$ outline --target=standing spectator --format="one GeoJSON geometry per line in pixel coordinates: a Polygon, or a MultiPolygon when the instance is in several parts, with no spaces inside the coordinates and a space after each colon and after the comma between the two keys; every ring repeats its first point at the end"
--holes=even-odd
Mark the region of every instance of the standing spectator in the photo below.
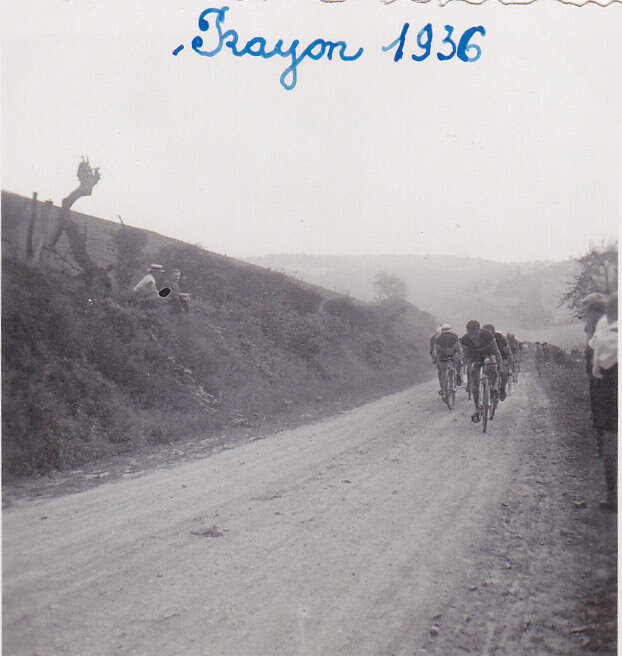
{"type": "Polygon", "coordinates": [[[604,469],[607,492],[607,499],[600,505],[606,510],[617,511],[617,433],[618,411],[618,306],[617,291],[608,297],[605,304],[606,322],[601,320],[590,340],[589,345],[593,351],[592,360],[592,376],[599,381],[600,392],[597,398],[601,426],[604,435],[603,444],[603,451],[604,469]]]}
{"type": "Polygon", "coordinates": [[[585,352],[586,370],[589,380],[590,400],[593,424],[596,433],[597,451],[600,458],[603,453],[603,430],[604,421],[601,415],[602,405],[598,402],[601,394],[601,380],[593,376],[593,350],[590,345],[590,341],[595,333],[597,325],[603,326],[603,318],[606,323],[605,310],[605,295],[595,291],[583,298],[583,310],[581,316],[585,321],[585,331],[588,342],[585,352]]]}

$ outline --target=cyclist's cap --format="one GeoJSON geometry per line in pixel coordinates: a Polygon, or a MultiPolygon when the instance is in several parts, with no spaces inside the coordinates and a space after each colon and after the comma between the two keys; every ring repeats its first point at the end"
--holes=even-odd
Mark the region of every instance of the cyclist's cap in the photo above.
{"type": "Polygon", "coordinates": [[[441,326],[441,332],[451,332],[451,325],[446,323],[441,326]]]}
{"type": "Polygon", "coordinates": [[[158,264],[151,263],[149,267],[149,270],[152,271],[164,271],[164,267],[162,265],[158,264]]]}

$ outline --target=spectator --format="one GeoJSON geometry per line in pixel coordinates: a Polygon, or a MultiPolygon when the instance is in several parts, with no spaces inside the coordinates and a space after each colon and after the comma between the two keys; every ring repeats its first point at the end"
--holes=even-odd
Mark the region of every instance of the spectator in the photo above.
{"type": "Polygon", "coordinates": [[[601,390],[601,380],[594,377],[592,372],[593,366],[593,350],[589,343],[593,336],[598,324],[603,325],[601,320],[605,315],[605,301],[606,297],[603,293],[594,292],[587,295],[583,300],[583,308],[581,316],[585,321],[585,331],[588,341],[585,351],[586,371],[588,375],[589,381],[590,400],[593,424],[596,432],[597,451],[600,458],[603,454],[603,430],[604,421],[601,415],[602,406],[599,401],[601,390]]]}
{"type": "Polygon", "coordinates": [[[604,437],[603,442],[603,453],[604,469],[607,492],[607,498],[600,506],[611,511],[617,511],[617,450],[618,390],[618,309],[617,291],[608,297],[605,304],[605,321],[600,320],[595,331],[590,340],[589,345],[593,351],[592,360],[592,375],[599,383],[599,393],[597,397],[597,402],[599,406],[599,418],[604,437]]]}
{"type": "Polygon", "coordinates": [[[151,264],[146,275],[137,283],[133,289],[133,297],[148,304],[152,304],[160,299],[158,292],[158,282],[164,273],[164,269],[161,265],[155,264],[151,264]]]}
{"type": "Polygon", "coordinates": [[[161,297],[168,297],[170,303],[171,312],[176,313],[183,311],[187,312],[189,311],[188,294],[181,292],[180,286],[179,282],[181,278],[181,274],[179,269],[173,269],[170,274],[162,290],[159,292],[161,297]]]}

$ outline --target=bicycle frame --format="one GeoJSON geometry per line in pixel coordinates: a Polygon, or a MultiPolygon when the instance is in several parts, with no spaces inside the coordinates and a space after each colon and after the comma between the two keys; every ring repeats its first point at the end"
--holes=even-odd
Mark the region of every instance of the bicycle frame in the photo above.
{"type": "Polygon", "coordinates": [[[447,364],[442,376],[442,396],[443,400],[451,411],[455,405],[456,383],[457,370],[453,358],[450,358],[439,361],[447,364]]]}
{"type": "Polygon", "coordinates": [[[498,363],[491,361],[489,357],[486,357],[483,362],[474,364],[473,370],[476,366],[479,370],[479,393],[478,410],[482,423],[482,429],[484,434],[486,432],[488,420],[493,418],[496,410],[497,400],[492,398],[492,386],[488,372],[488,368],[492,365],[499,367],[498,363]]]}

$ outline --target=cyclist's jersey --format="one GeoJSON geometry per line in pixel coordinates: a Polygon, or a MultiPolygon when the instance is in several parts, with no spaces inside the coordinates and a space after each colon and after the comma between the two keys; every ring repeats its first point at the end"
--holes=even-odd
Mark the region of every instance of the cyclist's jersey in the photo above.
{"type": "Polygon", "coordinates": [[[503,359],[508,360],[512,359],[512,353],[509,346],[508,342],[503,334],[499,332],[495,332],[494,335],[496,342],[503,359]]]}
{"type": "Polygon", "coordinates": [[[440,359],[448,359],[453,356],[454,353],[459,353],[460,348],[458,336],[452,332],[444,332],[437,336],[435,340],[435,352],[440,359]]]}
{"type": "Polygon", "coordinates": [[[475,340],[467,333],[459,340],[463,347],[466,359],[470,362],[483,361],[486,356],[497,355],[499,351],[493,334],[481,328],[478,336],[475,340]]]}

